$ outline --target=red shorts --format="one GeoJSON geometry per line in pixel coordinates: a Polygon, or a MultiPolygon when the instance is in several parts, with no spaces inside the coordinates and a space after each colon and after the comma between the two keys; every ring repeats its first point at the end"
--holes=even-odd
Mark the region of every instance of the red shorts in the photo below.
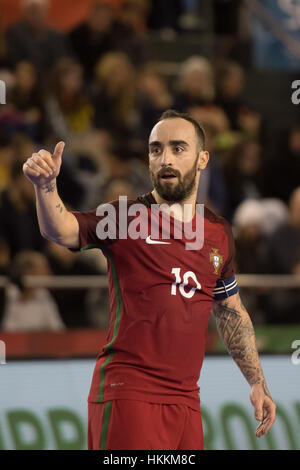
{"type": "Polygon", "coordinates": [[[123,399],[109,401],[102,403],[88,403],[88,450],[95,450],[203,450],[203,435],[201,413],[184,405],[147,403],[140,401],[123,399]]]}

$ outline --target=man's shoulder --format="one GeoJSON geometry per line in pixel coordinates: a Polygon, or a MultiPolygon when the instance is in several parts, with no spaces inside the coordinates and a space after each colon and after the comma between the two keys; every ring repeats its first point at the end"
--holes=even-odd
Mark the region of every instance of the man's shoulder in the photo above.
{"type": "Polygon", "coordinates": [[[151,204],[156,204],[152,197],[151,198],[151,193],[145,193],[147,194],[139,195],[135,198],[129,198],[126,196],[119,196],[119,198],[114,200],[109,201],[105,203],[100,204],[100,206],[112,205],[113,206],[117,209],[122,208],[122,209],[137,204],[145,206],[147,208],[151,208],[151,204]]]}
{"type": "Polygon", "coordinates": [[[210,209],[205,205],[204,206],[204,219],[213,224],[223,225],[222,226],[226,229],[231,226],[230,225],[229,223],[224,217],[217,214],[212,210],[210,209]]]}

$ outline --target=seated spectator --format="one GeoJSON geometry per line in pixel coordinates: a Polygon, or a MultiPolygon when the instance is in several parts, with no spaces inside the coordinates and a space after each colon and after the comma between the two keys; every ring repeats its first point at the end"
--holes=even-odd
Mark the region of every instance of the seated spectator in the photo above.
{"type": "Polygon", "coordinates": [[[0,192],[4,190],[7,186],[10,180],[11,168],[12,163],[14,155],[13,150],[11,144],[11,139],[4,132],[0,132],[0,192]]]}
{"type": "Polygon", "coordinates": [[[137,105],[140,118],[139,119],[139,134],[140,138],[147,142],[150,133],[153,126],[158,120],[165,109],[170,109],[173,105],[173,98],[168,88],[167,80],[153,68],[149,64],[141,73],[138,80],[138,92],[137,105]]]}
{"type": "Polygon", "coordinates": [[[5,66],[6,60],[6,44],[5,37],[1,22],[0,23],[0,67],[5,66]]]}
{"type": "Polygon", "coordinates": [[[237,269],[239,273],[250,274],[260,274],[264,272],[264,261],[266,257],[267,243],[267,237],[263,234],[264,213],[264,209],[262,200],[247,199],[240,204],[234,212],[233,223],[236,246],[236,257],[237,269]]]}
{"type": "Polygon", "coordinates": [[[9,102],[13,104],[19,116],[23,123],[24,132],[36,141],[41,141],[43,137],[43,110],[42,91],[35,67],[30,62],[22,61],[17,64],[15,74],[15,83],[10,93],[9,102]]]}
{"type": "MultiPolygon", "coordinates": [[[[289,220],[278,227],[269,239],[266,260],[266,272],[273,274],[292,274],[299,275],[300,257],[300,186],[291,195],[289,203],[289,220]]],[[[298,323],[299,319],[300,299],[299,288],[291,288],[287,289],[274,289],[268,294],[264,300],[264,305],[266,312],[266,321],[269,323],[298,323]]]]}
{"type": "Polygon", "coordinates": [[[227,154],[224,164],[224,173],[226,184],[229,189],[228,194],[226,216],[230,221],[235,210],[240,203],[249,198],[254,199],[261,198],[263,194],[263,182],[261,148],[259,143],[255,140],[247,140],[242,141],[234,146],[227,154]]]}
{"type": "MultiPolygon", "coordinates": [[[[233,221],[233,228],[235,236],[236,258],[236,271],[242,274],[264,274],[268,272],[268,264],[270,261],[269,248],[270,238],[280,223],[286,219],[287,215],[287,208],[280,200],[264,199],[259,200],[247,199],[238,206],[234,214],[233,221]]],[[[248,309],[251,307],[252,316],[256,323],[270,321],[270,312],[274,309],[270,308],[270,303],[276,294],[276,291],[265,288],[262,282],[262,287],[254,289],[241,288],[244,301],[248,309]]],[[[278,295],[282,295],[282,289],[279,289],[278,295]]]]}
{"type": "Polygon", "coordinates": [[[289,219],[287,222],[280,225],[270,238],[269,244],[268,261],[268,272],[271,274],[291,274],[295,265],[295,260],[300,257],[300,186],[291,195],[289,203],[289,219]]]}
{"type": "Polygon", "coordinates": [[[5,291],[5,301],[4,314],[1,327],[2,330],[14,332],[19,331],[60,331],[64,329],[64,325],[61,319],[56,304],[47,289],[35,287],[25,287],[23,280],[23,276],[40,276],[49,275],[50,271],[48,263],[45,257],[39,253],[32,251],[25,251],[18,254],[13,261],[11,267],[11,281],[5,291]]]}
{"type": "MultiPolygon", "coordinates": [[[[54,275],[60,276],[96,275],[102,274],[106,271],[100,254],[100,250],[91,250],[94,252],[73,253],[68,249],[48,241],[45,253],[49,262],[52,271],[54,275]]],[[[63,320],[68,328],[85,327],[89,327],[89,320],[86,314],[86,310],[85,305],[89,289],[53,289],[52,294],[58,306],[63,320]]]]}
{"type": "Polygon", "coordinates": [[[106,189],[104,198],[103,202],[108,202],[116,200],[121,196],[125,196],[129,199],[135,199],[137,195],[134,187],[129,180],[128,180],[124,178],[122,179],[115,179],[111,180],[106,189]]]}
{"type": "Polygon", "coordinates": [[[76,26],[69,34],[70,43],[78,59],[84,68],[87,78],[91,79],[93,75],[95,66],[100,57],[109,51],[115,49],[116,36],[116,28],[114,11],[108,2],[97,2],[92,5],[88,18],[83,22],[76,26]]]}
{"type": "Polygon", "coordinates": [[[148,19],[148,25],[151,30],[164,32],[165,31],[175,31],[179,29],[179,18],[182,11],[182,0],[164,0],[163,2],[160,0],[151,0],[152,6],[151,12],[148,19]]]}
{"type": "Polygon", "coordinates": [[[123,0],[116,23],[116,32],[115,49],[124,52],[131,60],[134,65],[138,66],[144,63],[146,57],[145,34],[147,31],[147,20],[150,9],[149,0],[123,0]]]}
{"type": "Polygon", "coordinates": [[[83,136],[91,131],[94,113],[94,109],[92,104],[84,90],[83,81],[83,70],[79,63],[70,58],[62,58],[56,64],[53,70],[53,78],[52,82],[46,103],[46,110],[47,116],[52,133],[57,140],[71,141],[75,139],[80,140],[83,136]]]}
{"type": "Polygon", "coordinates": [[[212,105],[215,98],[215,82],[214,73],[211,64],[206,58],[199,56],[192,56],[182,63],[179,72],[179,81],[176,93],[174,107],[179,111],[184,112],[190,107],[198,105],[204,106],[205,105],[212,105]]]}
{"type": "Polygon", "coordinates": [[[120,11],[119,17],[123,25],[133,32],[138,36],[144,33],[147,29],[147,21],[151,8],[149,0],[123,0],[120,11]]]}
{"type": "Polygon", "coordinates": [[[217,94],[215,103],[224,110],[230,122],[231,128],[235,130],[241,130],[244,116],[248,113],[252,113],[242,98],[242,94],[245,84],[245,73],[243,68],[238,64],[234,62],[222,62],[216,69],[216,82],[217,94]]]}
{"type": "Polygon", "coordinates": [[[276,147],[265,164],[266,184],[268,194],[273,197],[278,197],[287,203],[293,191],[299,186],[300,164],[300,124],[295,122],[287,131],[285,130],[279,137],[279,141],[275,140],[276,147]],[[284,156],[284,165],[283,162],[283,154],[284,156]]]}
{"type": "Polygon", "coordinates": [[[2,238],[0,238],[0,274],[1,276],[6,275],[8,275],[9,271],[10,261],[10,251],[8,243],[2,238]]]}
{"type": "Polygon", "coordinates": [[[198,189],[197,200],[202,203],[206,204],[209,208],[220,215],[224,214],[226,207],[227,193],[227,189],[224,177],[222,163],[216,148],[216,140],[218,135],[228,129],[228,122],[221,110],[216,111],[212,109],[208,109],[199,106],[188,109],[191,117],[192,117],[202,125],[205,131],[205,148],[210,154],[210,158],[206,168],[201,173],[201,183],[198,189]]]}
{"type": "Polygon", "coordinates": [[[103,55],[109,52],[118,50],[128,54],[135,63],[140,63],[143,59],[144,54],[142,45],[133,26],[129,21],[130,17],[130,8],[123,4],[119,19],[109,2],[105,1],[97,1],[92,6],[87,19],[75,27],[69,34],[69,40],[74,52],[84,69],[86,78],[90,81],[93,76],[95,67],[97,63],[103,55]]]}
{"type": "Polygon", "coordinates": [[[127,141],[132,135],[134,127],[136,123],[135,100],[135,86],[134,82],[135,76],[135,71],[128,57],[124,54],[120,52],[114,52],[104,55],[96,67],[96,80],[94,93],[95,117],[94,124],[97,129],[106,130],[112,134],[114,139],[118,139],[127,141]]]}
{"type": "Polygon", "coordinates": [[[39,251],[43,248],[45,241],[42,237],[39,230],[36,212],[34,190],[32,185],[26,178],[23,173],[23,163],[18,161],[12,165],[10,182],[6,190],[3,191],[0,198],[0,237],[4,239],[9,246],[12,257],[21,250],[34,250],[39,251]]]}
{"type": "Polygon", "coordinates": [[[8,29],[6,37],[7,45],[7,58],[11,67],[15,68],[18,62],[25,60],[34,64],[38,70],[43,72],[43,77],[45,71],[50,69],[58,58],[64,56],[69,55],[69,49],[63,35],[48,27],[47,22],[48,16],[49,0],[22,0],[22,17],[21,21],[14,24],[8,29]]]}

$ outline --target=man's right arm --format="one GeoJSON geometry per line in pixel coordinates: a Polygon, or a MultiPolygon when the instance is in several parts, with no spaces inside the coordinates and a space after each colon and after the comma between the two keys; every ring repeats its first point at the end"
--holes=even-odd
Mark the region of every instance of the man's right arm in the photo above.
{"type": "Polygon", "coordinates": [[[25,176],[33,183],[35,189],[37,213],[39,225],[42,236],[47,239],[69,248],[75,249],[79,248],[79,225],[75,216],[67,210],[57,192],[56,179],[60,171],[64,142],[59,142],[56,147],[52,156],[48,151],[42,150],[32,155],[24,164],[23,168],[25,176]]]}

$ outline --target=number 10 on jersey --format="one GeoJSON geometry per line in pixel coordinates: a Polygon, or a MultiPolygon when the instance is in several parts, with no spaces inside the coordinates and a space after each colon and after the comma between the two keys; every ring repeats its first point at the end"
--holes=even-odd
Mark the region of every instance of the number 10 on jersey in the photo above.
{"type": "Polygon", "coordinates": [[[201,290],[201,285],[199,281],[198,281],[194,272],[190,271],[185,272],[183,276],[183,279],[181,279],[181,273],[180,275],[181,268],[172,268],[172,273],[175,277],[175,281],[172,283],[171,290],[171,295],[177,295],[177,287],[179,287],[179,291],[181,295],[187,298],[192,298],[195,293],[196,290],[201,290]],[[185,285],[186,287],[189,283],[189,278],[193,279],[196,285],[196,287],[191,287],[188,293],[185,289],[185,285]]]}

